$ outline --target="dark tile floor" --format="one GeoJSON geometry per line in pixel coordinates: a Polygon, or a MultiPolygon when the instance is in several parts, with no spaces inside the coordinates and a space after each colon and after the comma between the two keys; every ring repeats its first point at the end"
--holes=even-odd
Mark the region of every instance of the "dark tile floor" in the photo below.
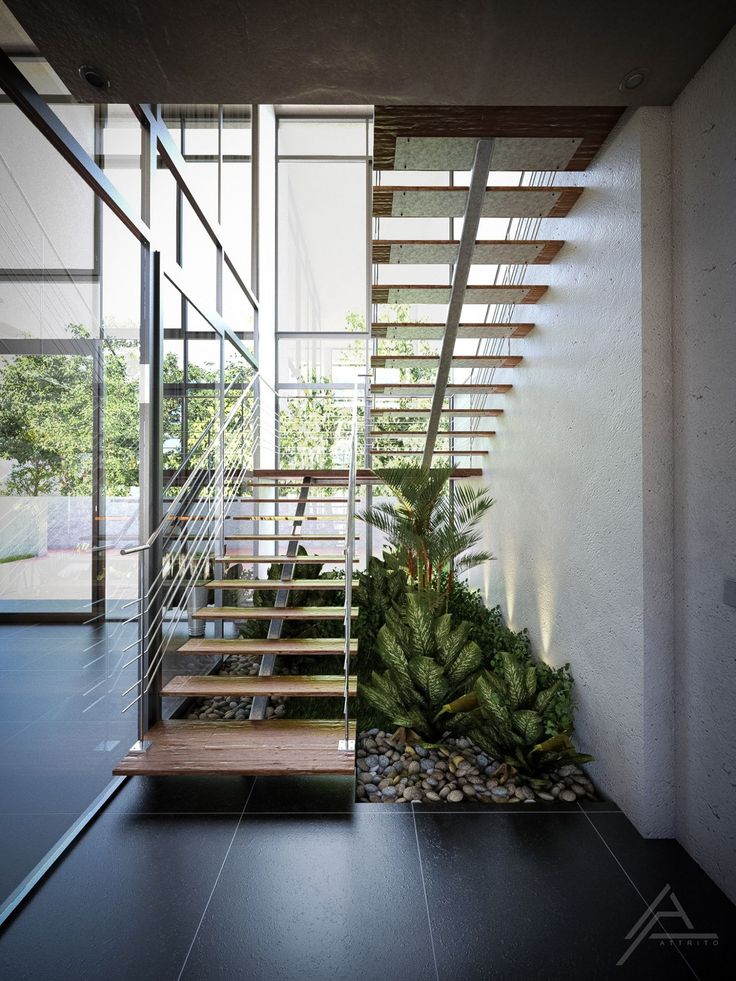
{"type": "Polygon", "coordinates": [[[0,935],[2,974],[15,981],[200,981],[210,979],[329,981],[526,979],[731,978],[734,959],[735,908],[675,842],[643,840],[613,804],[492,808],[468,805],[464,808],[354,804],[351,779],[137,778],[128,782],[0,935]],[[666,918],[659,927],[644,914],[666,886],[658,910],[672,910],[678,901],[690,921],[666,918]],[[663,931],[688,935],[683,941],[650,939],[663,931]],[[718,933],[718,943],[693,940],[701,933],[718,933]]]}
{"type": "Polygon", "coordinates": [[[134,656],[135,625],[109,621],[98,625],[64,624],[0,624],[0,841],[3,845],[0,866],[0,902],[11,893],[111,781],[113,766],[137,738],[136,711],[121,712],[134,695],[123,693],[135,682],[136,664],[123,665],[134,656]]]}

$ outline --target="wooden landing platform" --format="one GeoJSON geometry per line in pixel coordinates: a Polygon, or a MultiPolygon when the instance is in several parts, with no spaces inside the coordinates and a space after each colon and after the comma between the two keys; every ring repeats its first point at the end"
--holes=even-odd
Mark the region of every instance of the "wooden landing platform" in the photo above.
{"type": "MultiPolygon", "coordinates": [[[[211,722],[183,720],[170,720],[156,724],[144,737],[152,744],[146,753],[130,753],[121,759],[113,771],[115,775],[172,776],[190,774],[289,775],[311,775],[318,774],[353,775],[355,762],[354,752],[339,751],[338,743],[344,736],[344,725],[341,721],[279,720],[211,722]]],[[[355,739],[355,723],[351,727],[350,738],[355,739]]]]}

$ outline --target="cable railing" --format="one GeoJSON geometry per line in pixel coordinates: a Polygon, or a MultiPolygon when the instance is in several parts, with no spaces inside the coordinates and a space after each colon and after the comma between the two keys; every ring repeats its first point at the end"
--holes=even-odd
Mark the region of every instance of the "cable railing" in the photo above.
{"type": "MultiPolygon", "coordinates": [[[[120,555],[140,555],[139,596],[126,606],[133,611],[121,625],[138,624],[138,638],[122,652],[136,652],[116,665],[119,678],[130,665],[139,665],[137,680],[121,694],[131,697],[122,711],[139,706],[141,738],[148,727],[143,716],[145,701],[154,696],[166,654],[173,648],[184,617],[190,617],[197,605],[195,591],[209,580],[223,581],[221,564],[228,554],[228,541],[242,537],[228,531],[227,520],[250,520],[260,512],[260,490],[270,485],[277,488],[263,499],[270,504],[262,519],[261,530],[278,506],[280,492],[301,482],[292,473],[278,477],[283,446],[279,407],[285,396],[274,389],[261,375],[254,376],[227,412],[221,425],[222,411],[208,423],[175,472],[169,476],[162,495],[169,506],[158,525],[141,544],[120,549],[120,555]],[[250,509],[242,513],[244,502],[250,509]]],[[[341,412],[337,426],[329,433],[331,457],[341,460],[335,466],[348,469],[348,505],[345,526],[345,747],[349,742],[350,642],[358,450],[358,379],[350,402],[340,400],[349,413],[341,412]]],[[[298,432],[304,440],[320,434],[320,419],[303,424],[298,432]]],[[[258,555],[260,531],[252,536],[254,560],[258,555]]],[[[222,605],[223,589],[214,588],[215,606],[222,605]]],[[[291,538],[309,540],[309,533],[295,530],[291,538]]],[[[277,520],[295,520],[293,515],[275,514],[277,520]]],[[[313,499],[328,504],[329,495],[313,499]]],[[[283,469],[293,471],[301,467],[287,465],[283,469]]],[[[280,545],[275,545],[274,554],[281,555],[280,545]]],[[[221,637],[222,624],[214,628],[221,637]]],[[[244,565],[252,555],[243,554],[244,565]]]]}
{"type": "Polygon", "coordinates": [[[140,702],[151,690],[182,619],[189,609],[189,600],[198,584],[210,577],[217,551],[224,552],[226,515],[240,494],[248,473],[254,470],[258,433],[258,401],[255,390],[256,375],[245,387],[220,426],[216,428],[217,417],[210,422],[166,485],[164,496],[178,490],[170,508],[145,542],[132,548],[121,549],[122,555],[143,553],[146,559],[141,564],[139,598],[132,604],[139,609],[125,623],[138,622],[138,640],[131,647],[138,646],[137,654],[121,667],[138,662],[140,666],[137,681],[123,692],[124,697],[138,689],[136,696],[124,707],[123,713],[140,702]],[[146,562],[150,572],[145,576],[146,562]],[[196,529],[190,534],[190,525],[196,529]]]}

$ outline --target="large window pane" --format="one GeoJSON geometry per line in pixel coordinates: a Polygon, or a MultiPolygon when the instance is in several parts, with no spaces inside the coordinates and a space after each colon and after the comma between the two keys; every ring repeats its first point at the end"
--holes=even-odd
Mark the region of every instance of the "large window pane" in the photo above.
{"type": "Polygon", "coordinates": [[[278,210],[278,326],[283,331],[316,330],[344,331],[362,327],[365,308],[366,274],[366,229],[365,163],[356,161],[321,162],[305,161],[289,162],[279,164],[278,210]]]}
{"type": "MultiPolygon", "coordinates": [[[[122,622],[122,607],[138,594],[137,560],[120,555],[120,547],[138,539],[140,246],[14,105],[0,105],[0,408],[0,621],[23,615],[25,624],[0,623],[0,646],[4,656],[0,714],[6,737],[0,755],[0,814],[4,851],[0,893],[8,895],[110,782],[112,766],[137,736],[135,712],[123,715],[124,692],[135,680],[137,667],[123,651],[134,639],[134,628],[122,622]],[[61,615],[78,623],[58,623],[61,615]]],[[[95,110],[88,106],[58,106],[58,111],[86,147],[94,146],[95,110]]]]}
{"type": "Polygon", "coordinates": [[[313,119],[280,119],[278,126],[278,151],[280,155],[320,156],[333,155],[366,155],[366,120],[361,118],[347,120],[313,119]]]}

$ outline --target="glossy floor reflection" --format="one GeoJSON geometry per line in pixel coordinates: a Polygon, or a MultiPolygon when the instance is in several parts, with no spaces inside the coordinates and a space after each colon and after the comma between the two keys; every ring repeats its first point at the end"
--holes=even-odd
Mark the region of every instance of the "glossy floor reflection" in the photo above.
{"type": "Polygon", "coordinates": [[[0,937],[0,961],[12,979],[186,981],[217,979],[372,981],[451,981],[455,979],[600,978],[721,978],[733,960],[734,907],[677,844],[666,841],[643,841],[620,811],[610,804],[495,809],[471,804],[455,811],[437,807],[354,804],[351,779],[210,778],[130,779],[0,937]],[[720,944],[679,946],[643,937],[621,967],[617,966],[630,944],[626,936],[665,885],[670,886],[698,932],[717,932],[720,944]]]}

